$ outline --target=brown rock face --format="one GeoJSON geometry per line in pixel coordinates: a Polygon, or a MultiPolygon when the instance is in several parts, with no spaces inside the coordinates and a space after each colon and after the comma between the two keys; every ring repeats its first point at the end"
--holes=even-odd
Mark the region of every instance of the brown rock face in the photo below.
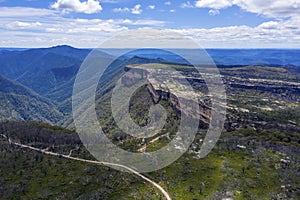
{"type": "Polygon", "coordinates": [[[178,97],[183,98],[181,105],[177,96],[162,87],[158,87],[157,84],[153,84],[149,81],[148,76],[150,73],[147,68],[142,68],[142,65],[138,66],[134,65],[135,66],[129,65],[125,69],[125,74],[122,78],[122,83],[126,86],[131,86],[136,82],[142,79],[148,78],[147,89],[151,96],[154,103],[157,104],[161,100],[165,100],[169,101],[173,108],[178,111],[179,115],[183,114],[199,119],[201,126],[207,127],[210,123],[211,109],[204,101],[198,101],[199,109],[198,109],[192,105],[196,105],[192,100],[182,97],[178,97]]]}

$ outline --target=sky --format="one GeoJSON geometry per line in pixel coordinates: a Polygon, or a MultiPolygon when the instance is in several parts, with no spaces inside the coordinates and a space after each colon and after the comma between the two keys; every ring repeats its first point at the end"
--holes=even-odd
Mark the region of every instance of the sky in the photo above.
{"type": "Polygon", "coordinates": [[[198,0],[194,1],[166,0],[43,0],[0,0],[0,47],[20,47],[24,48],[37,47],[47,47],[64,44],[82,48],[93,48],[112,37],[129,30],[151,28],[163,30],[170,30],[191,38],[205,48],[300,48],[300,0],[198,0]]]}

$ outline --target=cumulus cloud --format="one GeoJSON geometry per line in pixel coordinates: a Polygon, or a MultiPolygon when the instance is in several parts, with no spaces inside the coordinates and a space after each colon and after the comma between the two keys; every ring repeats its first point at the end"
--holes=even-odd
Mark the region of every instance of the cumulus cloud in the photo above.
{"type": "Polygon", "coordinates": [[[155,5],[149,5],[148,8],[152,10],[155,9],[155,5]]]}
{"type": "Polygon", "coordinates": [[[127,7],[121,8],[115,8],[114,7],[113,12],[132,12],[130,13],[138,15],[142,13],[142,11],[141,7],[143,7],[139,4],[136,5],[132,8],[131,9],[127,7]]]}
{"type": "Polygon", "coordinates": [[[232,0],[200,0],[196,1],[196,2],[195,6],[199,8],[206,8],[221,9],[226,8],[232,6],[232,0]]]}
{"type": "Polygon", "coordinates": [[[99,1],[97,0],[89,0],[81,2],[80,0],[58,0],[50,6],[51,8],[65,12],[75,12],[89,14],[97,13],[101,11],[102,10],[102,6],[101,6],[99,1]]]}
{"type": "Polygon", "coordinates": [[[131,10],[132,15],[133,14],[137,14],[138,15],[142,13],[141,4],[139,4],[135,5],[131,10]]]}
{"type": "Polygon", "coordinates": [[[208,14],[209,12],[209,15],[215,16],[213,15],[219,15],[220,13],[220,11],[219,10],[211,9],[213,10],[209,10],[208,14]]]}
{"type": "Polygon", "coordinates": [[[194,4],[193,6],[190,1],[188,1],[186,2],[181,4],[180,7],[183,8],[194,8],[194,4]]]}
{"type": "Polygon", "coordinates": [[[208,29],[181,29],[175,30],[182,34],[191,37],[200,43],[202,46],[214,48],[218,48],[222,47],[227,48],[255,48],[259,47],[270,48],[299,48],[300,44],[300,28],[296,25],[300,23],[300,18],[292,18],[286,21],[275,21],[265,22],[256,27],[242,26],[236,26],[220,27],[208,29]]]}
{"type": "Polygon", "coordinates": [[[284,0],[286,1],[278,0],[224,0],[197,0],[195,4],[196,7],[201,8],[211,8],[215,10],[218,10],[230,7],[234,5],[239,7],[244,10],[248,12],[256,13],[267,17],[281,18],[292,17],[299,15],[300,11],[300,1],[298,0],[284,0]]]}
{"type": "Polygon", "coordinates": [[[163,4],[167,5],[169,5],[173,4],[169,1],[168,1],[163,4]]]}
{"type": "Polygon", "coordinates": [[[265,22],[258,26],[259,28],[264,29],[277,29],[280,25],[280,23],[275,21],[268,21],[270,22],[265,22]]]}
{"type": "Polygon", "coordinates": [[[130,9],[126,7],[122,8],[115,8],[114,7],[113,12],[130,12],[130,9]]]}
{"type": "Polygon", "coordinates": [[[12,30],[22,29],[31,28],[31,29],[37,27],[41,26],[42,24],[39,22],[26,22],[18,21],[14,21],[14,22],[6,24],[5,27],[12,30]]]}
{"type": "Polygon", "coordinates": [[[249,12],[257,13],[263,15],[270,17],[281,17],[294,16],[299,15],[300,11],[300,1],[298,0],[287,0],[283,1],[281,0],[263,0],[265,1],[257,0],[233,0],[234,4],[249,12]]]}

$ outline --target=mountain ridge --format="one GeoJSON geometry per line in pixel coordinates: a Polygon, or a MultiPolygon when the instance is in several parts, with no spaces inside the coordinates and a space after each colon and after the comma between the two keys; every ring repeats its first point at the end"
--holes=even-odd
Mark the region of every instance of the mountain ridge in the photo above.
{"type": "Polygon", "coordinates": [[[63,114],[55,108],[55,105],[51,101],[46,98],[39,95],[33,91],[29,88],[15,81],[1,75],[0,76],[0,106],[1,110],[0,115],[0,120],[31,120],[42,121],[54,124],[63,118],[63,114]]]}

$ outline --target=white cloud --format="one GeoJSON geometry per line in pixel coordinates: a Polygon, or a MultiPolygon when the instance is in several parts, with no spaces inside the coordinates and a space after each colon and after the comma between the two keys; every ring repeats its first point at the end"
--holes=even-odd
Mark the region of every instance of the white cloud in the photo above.
{"type": "Polygon", "coordinates": [[[122,8],[115,8],[114,7],[113,12],[130,12],[130,9],[126,7],[122,8]]]}
{"type": "MultiPolygon", "coordinates": [[[[0,27],[2,27],[0,34],[0,46],[21,47],[32,47],[51,46],[61,44],[68,44],[77,47],[96,47],[103,41],[121,32],[128,30],[129,25],[133,29],[144,27],[152,27],[163,26],[167,23],[163,21],[149,20],[115,19],[104,20],[98,19],[80,19],[68,18],[54,10],[14,7],[6,8],[0,7],[0,27]]],[[[203,47],[222,48],[255,48],[259,47],[268,48],[300,48],[300,17],[294,16],[286,20],[278,20],[274,19],[263,23],[256,27],[242,26],[236,26],[222,27],[207,29],[176,29],[175,31],[191,37],[203,47]]]]}
{"type": "Polygon", "coordinates": [[[50,6],[52,8],[57,10],[61,10],[64,12],[76,12],[88,14],[91,14],[100,12],[102,10],[102,6],[101,6],[99,1],[97,0],[89,0],[81,2],[80,0],[58,0],[50,6]]]}
{"type": "Polygon", "coordinates": [[[148,8],[152,10],[155,9],[155,5],[149,5],[148,8]]]}
{"type": "Polygon", "coordinates": [[[6,18],[19,17],[19,19],[23,17],[27,17],[25,18],[32,17],[41,17],[52,16],[56,15],[56,11],[51,10],[47,9],[42,9],[26,7],[0,7],[0,17],[2,18],[6,18]]]}
{"type": "Polygon", "coordinates": [[[101,0],[101,3],[119,3],[119,0],[101,0]]]}
{"type": "Polygon", "coordinates": [[[131,9],[127,7],[121,8],[115,8],[114,7],[113,12],[132,12],[130,13],[138,15],[142,13],[141,5],[139,4],[136,5],[132,8],[131,9]]]}
{"type": "Polygon", "coordinates": [[[267,17],[281,18],[292,17],[298,16],[300,12],[300,1],[298,0],[284,0],[286,1],[280,0],[200,0],[196,1],[195,6],[199,8],[211,8],[217,10],[226,8],[230,7],[234,5],[239,7],[244,10],[248,12],[256,13],[267,17]]]}
{"type": "Polygon", "coordinates": [[[165,24],[167,22],[156,20],[137,20],[135,21],[127,19],[123,19],[125,20],[118,20],[117,22],[121,24],[130,25],[136,25],[141,26],[139,25],[152,26],[161,26],[165,24]]]}
{"type": "Polygon", "coordinates": [[[173,13],[177,11],[175,9],[171,9],[169,12],[173,13]]]}
{"type": "Polygon", "coordinates": [[[139,4],[135,5],[131,10],[131,13],[134,14],[138,15],[142,13],[141,5],[139,4]]]}
{"type": "Polygon", "coordinates": [[[259,47],[268,48],[299,48],[300,44],[300,28],[296,25],[300,23],[300,18],[293,18],[286,21],[272,21],[263,23],[257,27],[241,26],[235,26],[221,27],[209,29],[184,29],[176,30],[184,35],[192,37],[194,40],[198,41],[201,46],[215,48],[255,48],[259,47]]]}
{"type": "MultiPolygon", "coordinates": [[[[58,11],[43,9],[36,9],[25,7],[17,7],[1,8],[0,6],[0,27],[2,27],[0,34],[0,46],[23,47],[43,47],[61,44],[67,44],[79,47],[91,47],[99,45],[101,41],[102,41],[120,32],[128,30],[128,28],[125,23],[121,20],[79,19],[67,18],[57,12],[58,11]]],[[[155,21],[150,23],[155,24],[155,21]]],[[[135,21],[131,22],[135,24],[135,21]]],[[[142,23],[141,21],[136,23],[142,23]]]]}
{"type": "Polygon", "coordinates": [[[169,5],[173,4],[169,1],[168,1],[163,4],[167,5],[169,5]]]}
{"type": "Polygon", "coordinates": [[[213,15],[219,15],[220,13],[220,11],[219,10],[211,9],[210,11],[209,9],[209,13],[208,11],[209,15],[215,16],[213,15]]]}
{"type": "Polygon", "coordinates": [[[6,24],[5,26],[8,30],[9,29],[13,30],[30,28],[30,29],[34,28],[39,27],[42,25],[40,22],[26,22],[18,21],[14,21],[14,22],[6,24]]]}
{"type": "Polygon", "coordinates": [[[206,8],[221,9],[226,8],[232,6],[232,0],[200,0],[196,1],[196,2],[195,6],[199,8],[206,8]]]}
{"type": "Polygon", "coordinates": [[[183,8],[194,8],[194,5],[191,4],[190,1],[188,1],[186,2],[181,4],[180,7],[183,8]]]}
{"type": "Polygon", "coordinates": [[[259,28],[264,29],[277,29],[280,25],[280,23],[275,21],[268,21],[270,22],[265,22],[258,26],[259,28]]]}
{"type": "Polygon", "coordinates": [[[257,13],[263,15],[270,17],[280,17],[295,16],[299,16],[300,10],[300,1],[298,0],[284,0],[286,1],[278,0],[263,0],[265,1],[257,0],[233,0],[234,4],[249,12],[257,13]]]}
{"type": "Polygon", "coordinates": [[[111,19],[106,20],[96,19],[80,19],[68,18],[54,10],[40,9],[35,9],[24,7],[19,7],[1,8],[0,6],[0,15],[1,19],[0,23],[0,27],[2,27],[0,34],[0,46],[23,47],[32,47],[51,46],[61,44],[68,44],[77,47],[96,47],[103,41],[121,32],[128,30],[128,26],[134,27],[134,26],[138,28],[142,26],[153,27],[160,27],[165,25],[165,21],[151,20],[111,19]]]}

